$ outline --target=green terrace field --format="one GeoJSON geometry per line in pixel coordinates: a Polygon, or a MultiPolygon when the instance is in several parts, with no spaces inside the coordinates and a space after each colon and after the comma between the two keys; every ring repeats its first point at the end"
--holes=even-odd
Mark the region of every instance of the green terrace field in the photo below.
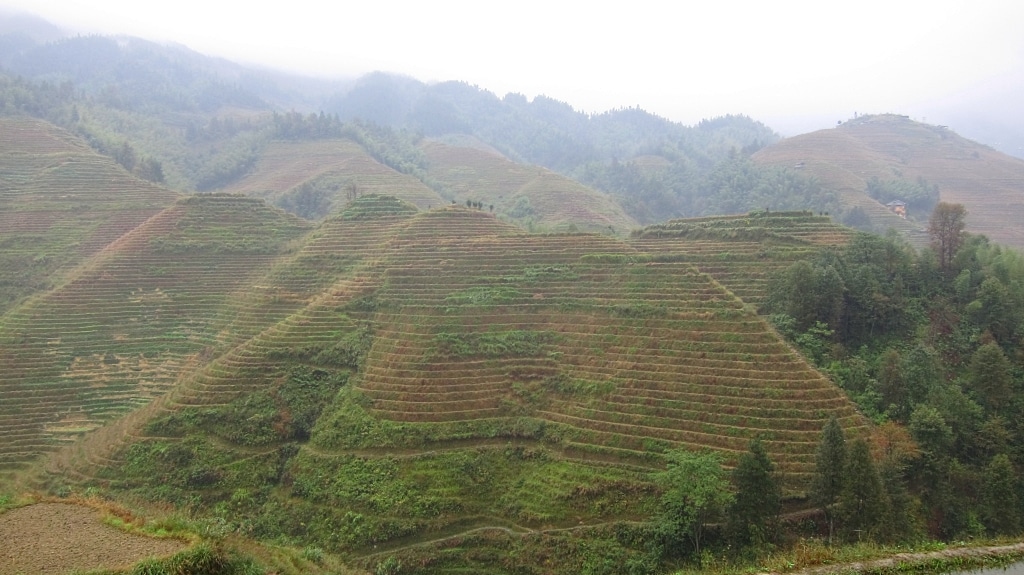
{"type": "Polygon", "coordinates": [[[813,257],[821,248],[845,246],[854,232],[850,229],[833,224],[828,216],[817,216],[809,212],[755,212],[750,214],[673,220],[634,231],[629,243],[637,249],[667,260],[689,262],[721,284],[742,301],[757,306],[766,298],[768,284],[772,276],[798,260],[813,257]]]}
{"type": "Polygon", "coordinates": [[[838,388],[812,368],[725,285],[756,274],[756,245],[777,265],[847,239],[847,232],[806,213],[676,221],[626,242],[599,234],[529,234],[482,210],[453,206],[422,212],[396,199],[370,195],[360,198],[313,230],[252,200],[230,196],[201,197],[180,203],[129,236],[79,280],[20,309],[20,323],[4,325],[1,435],[14,438],[0,462],[7,469],[53,448],[55,439],[108,422],[55,452],[37,477],[49,484],[180,506],[247,536],[290,545],[314,545],[370,568],[393,555],[436,572],[501,570],[489,557],[559,551],[558,570],[580,569],[579,530],[618,549],[614,534],[633,529],[657,511],[659,490],[652,478],[667,449],[715,449],[731,464],[759,436],[779,468],[788,495],[804,494],[823,424],[834,415],[852,437],[868,432],[868,423],[838,388]]]}
{"type": "MultiPolygon", "coordinates": [[[[308,231],[308,223],[268,207],[258,200],[236,196],[215,195],[186,198],[157,214],[72,272],[60,287],[41,294],[10,310],[0,324],[0,429],[0,468],[8,469],[37,458],[40,453],[166,393],[182,372],[233,343],[235,335],[214,328],[238,291],[249,287],[296,239],[308,231]]],[[[263,319],[252,316],[253,331],[263,319]]]]}
{"type": "MultiPolygon", "coordinates": [[[[918,247],[928,242],[919,225],[900,219],[866,193],[867,181],[874,176],[882,180],[901,179],[912,182],[920,177],[939,187],[941,201],[963,204],[968,210],[967,231],[986,235],[995,241],[1019,248],[1024,246],[1024,232],[1018,224],[1024,216],[1024,194],[1019,185],[1024,178],[1024,160],[1007,156],[992,149],[965,139],[946,128],[915,122],[901,116],[879,115],[852,120],[839,127],[785,139],[759,151],[752,157],[759,163],[789,167],[800,164],[805,172],[816,177],[825,185],[838,191],[844,206],[861,206],[874,221],[900,230],[918,247]]],[[[928,214],[917,214],[919,221],[926,222],[928,214]]]]}
{"type": "Polygon", "coordinates": [[[540,229],[564,231],[572,226],[576,229],[620,236],[637,226],[637,222],[626,214],[609,196],[544,168],[514,163],[494,152],[471,147],[454,146],[428,140],[421,147],[429,161],[428,177],[448,187],[460,204],[467,200],[481,202],[488,211],[492,205],[494,212],[525,227],[535,226],[540,229]]]}
{"type": "Polygon", "coordinates": [[[57,286],[68,271],[175,202],[180,196],[174,192],[135,178],[109,158],[96,153],[73,136],[48,123],[32,119],[0,118],[0,270],[0,315],[31,294],[57,286]]]}

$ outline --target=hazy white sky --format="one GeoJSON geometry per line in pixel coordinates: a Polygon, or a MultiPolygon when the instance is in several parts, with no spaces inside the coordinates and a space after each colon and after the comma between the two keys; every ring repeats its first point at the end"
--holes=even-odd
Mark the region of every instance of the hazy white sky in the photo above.
{"type": "Polygon", "coordinates": [[[373,0],[330,2],[307,0],[279,2],[200,0],[0,0],[0,7],[33,12],[65,28],[178,42],[203,53],[243,62],[324,75],[351,75],[376,70],[404,73],[425,81],[463,80],[502,95],[511,91],[531,96],[545,94],[589,113],[633,105],[686,124],[725,114],[747,114],[785,132],[801,121],[829,125],[859,113],[894,112],[919,117],[933,104],[962,92],[1018,81],[1024,62],[1024,0],[873,0],[849,2],[774,0],[583,2],[519,0],[513,2],[373,0]]]}

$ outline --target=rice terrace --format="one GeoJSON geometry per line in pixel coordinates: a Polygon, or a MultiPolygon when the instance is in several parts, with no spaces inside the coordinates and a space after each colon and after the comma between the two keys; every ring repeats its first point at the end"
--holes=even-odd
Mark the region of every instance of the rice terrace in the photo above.
{"type": "Polygon", "coordinates": [[[724,116],[686,127],[633,107],[588,115],[547,97],[496,96],[473,85],[372,74],[346,86],[303,84],[140,41],[96,36],[20,48],[0,61],[0,574],[502,574],[819,573],[855,562],[860,570],[936,569],[1019,558],[1024,519],[1024,266],[1016,217],[1024,200],[1024,163],[938,127],[893,114],[863,115],[827,130],[786,139],[746,116],[724,116]],[[100,54],[84,81],[58,83],[75,55],[100,54]],[[326,111],[297,113],[317,101],[326,111]]]}

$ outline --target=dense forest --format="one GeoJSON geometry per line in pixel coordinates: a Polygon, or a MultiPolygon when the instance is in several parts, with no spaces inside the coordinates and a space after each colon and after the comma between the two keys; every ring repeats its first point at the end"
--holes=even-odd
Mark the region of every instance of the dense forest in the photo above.
{"type": "Polygon", "coordinates": [[[878,427],[872,443],[874,458],[856,463],[856,444],[843,454],[842,439],[826,433],[822,450],[833,450],[832,473],[846,465],[845,483],[877,475],[881,486],[868,486],[870,493],[857,496],[857,517],[852,516],[850,484],[816,491],[817,502],[827,512],[838,501],[845,514],[839,521],[839,533],[848,540],[866,536],[882,539],[911,540],[926,536],[947,540],[1020,533],[1024,511],[1019,470],[1024,464],[1024,359],[1021,320],[1024,315],[1024,261],[1020,254],[963,231],[966,212],[962,206],[939,203],[928,221],[932,246],[917,253],[894,236],[861,235],[845,249],[824,252],[814,260],[795,263],[776,279],[767,309],[777,327],[853,398],[878,427]],[[854,474],[851,465],[870,466],[870,471],[854,474]]]}

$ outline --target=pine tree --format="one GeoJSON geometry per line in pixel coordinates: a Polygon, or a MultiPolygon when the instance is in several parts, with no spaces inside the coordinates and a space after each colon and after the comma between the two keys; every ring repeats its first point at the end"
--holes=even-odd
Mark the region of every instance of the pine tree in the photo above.
{"type": "Polygon", "coordinates": [[[1012,365],[997,343],[989,343],[979,347],[972,357],[969,368],[970,382],[974,392],[978,395],[981,403],[991,410],[996,411],[1008,402],[1012,395],[1012,365]]]}
{"type": "Polygon", "coordinates": [[[999,454],[994,457],[986,467],[984,472],[982,490],[982,518],[985,525],[992,533],[999,535],[1017,535],[1022,527],[1018,513],[1018,498],[1016,490],[1017,478],[1012,464],[1007,454],[999,454]]]}
{"type": "Polygon", "coordinates": [[[813,503],[823,510],[829,530],[829,543],[833,541],[835,531],[836,505],[843,487],[843,477],[846,459],[845,438],[843,431],[836,418],[832,417],[824,428],[816,456],[816,466],[811,488],[811,498],[813,503]]]}
{"type": "Polygon", "coordinates": [[[743,547],[752,545],[760,546],[775,540],[777,533],[779,515],[781,508],[781,492],[773,474],[774,468],[761,442],[755,438],[750,445],[750,451],[740,456],[737,465],[732,474],[733,484],[736,490],[735,497],[728,511],[728,529],[730,537],[736,545],[743,547]]]}
{"type": "Polygon", "coordinates": [[[857,439],[852,444],[845,467],[845,479],[840,499],[840,513],[842,517],[845,531],[860,538],[866,535],[872,537],[882,528],[888,504],[881,478],[873,461],[868,444],[862,439],[857,439]]]}
{"type": "Polygon", "coordinates": [[[930,217],[928,230],[932,247],[936,254],[941,271],[948,274],[952,273],[952,265],[954,257],[966,239],[964,230],[967,212],[963,205],[941,202],[936,205],[930,217]]]}

